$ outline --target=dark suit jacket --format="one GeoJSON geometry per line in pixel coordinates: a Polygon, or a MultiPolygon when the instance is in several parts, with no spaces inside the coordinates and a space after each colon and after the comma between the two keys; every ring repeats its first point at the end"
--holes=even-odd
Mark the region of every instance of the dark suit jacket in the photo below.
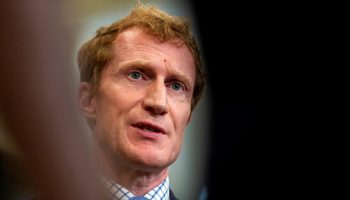
{"type": "Polygon", "coordinates": [[[168,191],[170,191],[170,195],[169,196],[170,200],[178,200],[175,196],[171,189],[168,191]]]}

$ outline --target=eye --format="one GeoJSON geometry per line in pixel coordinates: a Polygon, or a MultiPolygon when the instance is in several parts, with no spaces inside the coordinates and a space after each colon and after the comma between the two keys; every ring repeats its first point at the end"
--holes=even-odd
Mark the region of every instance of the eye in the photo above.
{"type": "Polygon", "coordinates": [[[135,72],[131,72],[127,75],[130,77],[131,77],[131,78],[136,80],[141,78],[141,73],[139,72],[133,71],[135,72]]]}
{"type": "Polygon", "coordinates": [[[172,82],[174,83],[171,83],[171,87],[172,89],[177,91],[182,89],[183,87],[180,83],[176,82],[172,82]]]}

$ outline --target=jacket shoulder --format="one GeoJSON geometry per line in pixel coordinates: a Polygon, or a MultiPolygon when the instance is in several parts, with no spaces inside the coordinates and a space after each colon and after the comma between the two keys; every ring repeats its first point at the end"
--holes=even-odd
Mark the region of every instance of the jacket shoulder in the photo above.
{"type": "Polygon", "coordinates": [[[170,190],[169,195],[170,200],[178,200],[175,196],[171,189],[170,188],[169,192],[170,190]]]}

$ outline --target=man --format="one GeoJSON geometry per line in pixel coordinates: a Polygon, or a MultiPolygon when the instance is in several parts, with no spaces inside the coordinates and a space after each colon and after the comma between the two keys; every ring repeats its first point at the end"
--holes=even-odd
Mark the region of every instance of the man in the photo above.
{"type": "Polygon", "coordinates": [[[153,6],[137,5],[128,16],[107,27],[103,27],[98,30],[96,36],[81,47],[78,58],[81,80],[79,91],[79,103],[82,111],[93,133],[94,144],[101,166],[103,179],[111,192],[113,199],[129,199],[133,197],[144,197],[148,199],[176,199],[169,188],[168,168],[176,159],[179,154],[185,129],[190,120],[192,112],[199,100],[204,87],[204,77],[197,45],[190,31],[190,24],[183,19],[171,16],[153,6]]]}

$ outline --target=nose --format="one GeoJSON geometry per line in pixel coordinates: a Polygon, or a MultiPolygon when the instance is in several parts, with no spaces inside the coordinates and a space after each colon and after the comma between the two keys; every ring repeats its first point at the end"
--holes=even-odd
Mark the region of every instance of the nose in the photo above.
{"type": "Polygon", "coordinates": [[[165,86],[163,82],[159,81],[160,82],[154,82],[151,84],[149,89],[145,95],[145,97],[143,101],[143,108],[149,112],[153,114],[161,115],[165,115],[168,111],[167,92],[166,86],[165,86]]]}

